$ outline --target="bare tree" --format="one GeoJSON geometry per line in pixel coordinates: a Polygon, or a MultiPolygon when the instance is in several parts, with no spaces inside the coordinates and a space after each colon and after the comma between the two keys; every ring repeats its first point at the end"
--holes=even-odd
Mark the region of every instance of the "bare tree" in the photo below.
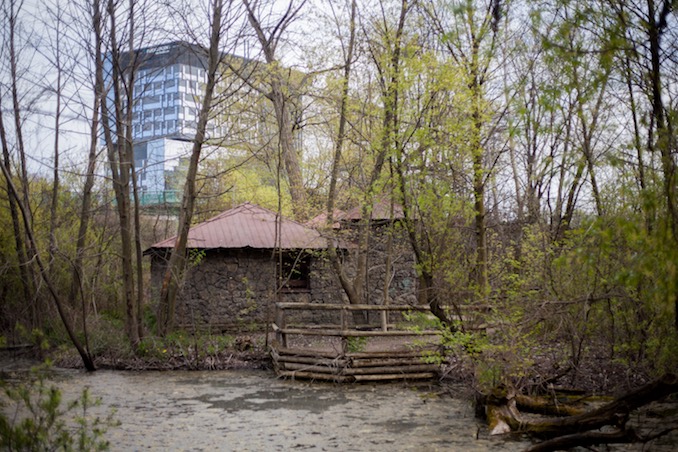
{"type": "MultiPolygon", "coordinates": [[[[277,53],[285,33],[297,17],[307,0],[302,0],[296,6],[294,0],[289,1],[280,17],[269,23],[264,22],[274,16],[264,17],[264,2],[257,0],[242,0],[247,12],[248,21],[262,50],[266,64],[265,73],[265,82],[268,90],[264,91],[261,87],[255,86],[273,105],[277,125],[278,143],[280,154],[284,163],[295,215],[298,220],[303,220],[307,218],[306,193],[303,181],[300,153],[294,137],[294,130],[297,125],[293,110],[299,94],[291,83],[292,70],[282,68],[277,53]]],[[[252,74],[248,72],[244,76],[249,78],[252,74]]]]}
{"type": "MultiPolygon", "coordinates": [[[[33,223],[33,217],[30,204],[27,156],[24,140],[24,134],[26,126],[24,112],[31,109],[31,105],[25,105],[21,102],[31,99],[30,93],[21,92],[21,86],[26,86],[27,80],[20,80],[19,69],[19,54],[15,34],[19,27],[19,21],[22,4],[13,2],[3,3],[3,12],[9,24],[8,39],[4,44],[10,58],[10,87],[14,125],[13,132],[15,141],[14,146],[18,153],[20,168],[19,181],[21,188],[17,187],[11,168],[8,133],[4,120],[4,110],[0,110],[0,135],[5,162],[1,167],[7,186],[11,205],[16,207],[16,216],[20,216],[23,235],[21,241],[26,243],[27,260],[18,264],[29,270],[35,265],[39,276],[48,291],[68,336],[80,355],[87,370],[96,370],[88,348],[83,346],[76,335],[66,311],[65,303],[50,275],[49,264],[46,264],[39,250],[33,223]]],[[[54,198],[51,204],[49,252],[50,257],[54,256],[55,247],[54,234],[56,230],[56,208],[54,198]]],[[[57,108],[61,109],[61,66],[57,63],[57,108]]],[[[56,162],[52,197],[57,198],[59,193],[58,164],[56,162]]],[[[61,54],[57,47],[56,61],[60,61],[61,54]]],[[[56,117],[57,133],[59,128],[59,114],[56,117]]],[[[55,145],[55,152],[58,152],[58,145],[55,145]]],[[[0,96],[0,106],[3,101],[0,96]]],[[[33,315],[34,322],[37,314],[33,315]]],[[[40,324],[34,323],[35,328],[40,324]]]]}
{"type": "MultiPolygon", "coordinates": [[[[93,94],[89,135],[89,148],[80,208],[78,232],[77,233],[75,255],[73,260],[68,300],[74,304],[80,297],[83,320],[83,326],[86,332],[87,318],[87,305],[83,291],[84,262],[86,249],[88,245],[87,237],[92,213],[92,194],[95,182],[95,173],[99,151],[99,136],[98,138],[102,100],[104,96],[103,75],[103,57],[102,53],[103,41],[102,5],[100,0],[93,0],[83,12],[89,22],[87,29],[91,27],[94,41],[90,47],[86,49],[86,55],[94,61],[94,76],[92,82],[93,94]]],[[[89,42],[84,38],[81,42],[89,42]]]]}
{"type": "MultiPolygon", "coordinates": [[[[2,135],[3,157],[6,174],[11,175],[12,161],[10,151],[10,146],[16,151],[18,162],[17,175],[20,187],[19,198],[27,210],[28,223],[32,225],[32,213],[30,209],[30,190],[28,174],[26,149],[24,143],[24,126],[25,116],[40,95],[33,92],[20,93],[20,84],[27,66],[27,61],[19,61],[23,58],[27,60],[31,58],[26,48],[27,44],[19,42],[18,32],[20,25],[20,17],[23,7],[23,1],[9,0],[2,3],[3,36],[2,51],[7,67],[9,83],[8,88],[12,115],[9,121],[5,121],[4,109],[8,107],[4,99],[6,93],[0,92],[0,114],[3,118],[0,125],[2,135]],[[10,132],[9,127],[13,129],[14,141],[11,145],[8,137],[10,132]]],[[[10,209],[12,217],[16,249],[23,288],[24,302],[30,313],[30,322],[33,327],[39,327],[41,323],[40,311],[35,293],[35,274],[30,262],[30,256],[35,254],[32,243],[24,239],[17,200],[10,195],[10,209]]]]}
{"type": "MultiPolygon", "coordinates": [[[[355,304],[366,303],[369,295],[368,286],[368,258],[372,226],[372,216],[375,205],[385,199],[378,194],[382,186],[385,166],[393,152],[398,125],[401,55],[406,22],[411,6],[407,0],[397,3],[398,14],[395,19],[388,14],[386,2],[379,2],[370,17],[363,19],[361,37],[367,50],[371,69],[375,72],[379,89],[376,97],[368,94],[362,95],[360,100],[371,106],[357,113],[349,113],[349,89],[355,49],[357,45],[358,14],[356,1],[350,4],[349,40],[346,44],[342,63],[341,96],[339,103],[339,121],[335,143],[327,206],[327,220],[330,227],[334,221],[334,207],[337,195],[336,191],[344,144],[348,134],[345,127],[350,126],[351,135],[359,136],[363,143],[357,146],[364,148],[367,158],[360,163],[360,172],[365,178],[359,183],[361,192],[360,213],[355,234],[357,249],[353,250],[355,255],[355,267],[352,278],[339,261],[334,246],[330,246],[329,257],[350,303],[355,304]],[[358,130],[366,124],[372,124],[369,109],[378,103],[382,104],[378,117],[379,127],[358,130]]],[[[355,322],[365,321],[360,312],[355,312],[355,322]]],[[[387,270],[384,285],[389,284],[387,270]]],[[[385,288],[385,299],[388,292],[385,288]]]]}
{"type": "Polygon", "coordinates": [[[224,56],[221,51],[227,31],[230,27],[234,26],[232,2],[227,0],[210,0],[210,30],[209,43],[206,49],[207,55],[207,81],[200,111],[196,134],[194,138],[185,182],[180,212],[177,238],[171,254],[163,280],[158,310],[158,334],[165,334],[173,328],[177,293],[186,267],[186,249],[188,237],[195,206],[196,195],[196,179],[202,150],[206,140],[207,125],[211,115],[218,82],[223,68],[224,56]]]}
{"type": "Polygon", "coordinates": [[[488,126],[486,89],[493,61],[497,55],[501,21],[506,6],[501,0],[489,0],[481,6],[470,0],[436,6],[435,2],[427,2],[424,7],[429,22],[439,37],[440,43],[450,57],[463,72],[470,98],[470,115],[472,119],[469,141],[470,152],[472,161],[472,183],[474,200],[476,247],[476,281],[478,290],[482,297],[489,292],[486,194],[487,182],[490,178],[493,163],[486,148],[487,140],[486,133],[494,128],[488,126]],[[448,11],[452,11],[452,16],[448,17],[448,11]]]}
{"type": "MultiPolygon", "coordinates": [[[[662,174],[661,185],[662,196],[666,211],[665,219],[673,247],[678,246],[678,179],[675,152],[677,144],[675,133],[675,115],[670,114],[673,109],[666,104],[666,94],[675,78],[668,77],[667,65],[676,64],[675,27],[676,3],[669,0],[647,0],[635,2],[614,2],[610,4],[618,19],[628,49],[625,54],[628,72],[631,64],[636,68],[639,88],[649,105],[646,145],[650,158],[658,154],[662,174]]],[[[636,147],[640,151],[635,106],[635,101],[632,97],[635,130],[634,134],[636,147]]],[[[678,331],[678,296],[674,294],[674,327],[678,331]]],[[[651,220],[654,207],[651,203],[645,203],[644,207],[651,220]]],[[[642,153],[639,153],[639,169],[643,170],[642,153]]],[[[629,82],[630,95],[634,93],[629,82]]]]}
{"type": "MultiPolygon", "coordinates": [[[[110,72],[111,86],[101,105],[102,109],[102,121],[111,177],[115,196],[120,228],[122,272],[122,278],[126,315],[126,331],[131,343],[136,346],[140,339],[139,305],[143,281],[138,272],[136,279],[134,269],[135,255],[138,267],[140,258],[138,245],[135,250],[133,242],[135,233],[133,219],[138,219],[138,202],[134,188],[136,188],[132,140],[132,111],[134,104],[134,84],[136,72],[135,25],[135,3],[131,0],[123,13],[127,22],[121,27],[118,23],[120,5],[112,0],[107,0],[106,11],[109,22],[109,43],[107,57],[110,72]],[[119,34],[127,37],[126,50],[122,50],[126,44],[119,43],[119,34]],[[131,202],[137,207],[132,211],[131,202]]],[[[101,79],[96,82],[100,87],[105,85],[103,70],[97,73],[101,79]]]]}
{"type": "MultiPolygon", "coordinates": [[[[341,84],[341,96],[339,108],[339,121],[336,138],[327,201],[327,226],[331,228],[335,221],[334,216],[338,175],[341,162],[346,130],[351,70],[354,56],[356,33],[356,13],[357,8],[356,1],[352,0],[350,6],[349,32],[348,43],[341,47],[344,51],[343,68],[343,76],[341,84]]],[[[331,240],[328,246],[328,256],[341,284],[351,303],[361,303],[360,297],[341,263],[337,254],[336,243],[331,240]]]]}

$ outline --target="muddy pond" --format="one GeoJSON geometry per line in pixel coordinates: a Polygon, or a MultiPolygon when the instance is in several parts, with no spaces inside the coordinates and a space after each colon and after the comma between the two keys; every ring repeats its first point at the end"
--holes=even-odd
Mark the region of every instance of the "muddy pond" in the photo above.
{"type": "MultiPolygon", "coordinates": [[[[160,450],[286,451],[291,450],[382,451],[519,451],[528,447],[531,443],[523,438],[490,437],[485,425],[474,417],[473,408],[468,398],[434,384],[365,384],[343,385],[277,379],[270,371],[208,371],[130,372],[102,370],[89,374],[82,371],[56,369],[49,376],[63,391],[65,400],[76,399],[83,387],[88,387],[92,396],[101,399],[101,405],[93,408],[91,414],[104,416],[114,410],[119,426],[110,429],[106,435],[113,451],[160,450]]],[[[639,445],[616,446],[613,450],[648,450],[639,445]]],[[[663,446],[660,450],[672,450],[671,446],[663,446]]]]}
{"type": "Polygon", "coordinates": [[[75,399],[83,386],[89,387],[92,395],[101,399],[102,405],[93,409],[104,415],[114,409],[120,426],[110,429],[106,435],[114,450],[204,450],[249,451],[324,450],[358,451],[523,450],[530,443],[489,437],[485,426],[475,418],[469,401],[442,393],[438,385],[379,384],[341,385],[276,379],[272,374],[264,371],[154,372],[126,372],[101,370],[91,374],[69,370],[57,370],[51,377],[63,391],[65,400],[75,399]]]}

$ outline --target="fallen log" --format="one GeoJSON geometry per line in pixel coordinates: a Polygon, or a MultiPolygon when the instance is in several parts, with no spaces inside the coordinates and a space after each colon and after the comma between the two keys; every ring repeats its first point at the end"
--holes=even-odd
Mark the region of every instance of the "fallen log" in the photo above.
{"type": "Polygon", "coordinates": [[[489,404],[486,409],[489,427],[490,431],[490,435],[496,435],[510,433],[512,428],[507,419],[516,419],[521,418],[516,406],[515,399],[511,398],[506,403],[501,405],[495,404],[489,404]]]}
{"type": "Polygon", "coordinates": [[[601,431],[586,432],[553,438],[539,443],[526,450],[526,452],[548,452],[574,448],[575,447],[587,447],[602,444],[646,443],[671,433],[676,428],[670,428],[649,436],[640,436],[631,428],[627,428],[623,430],[617,430],[610,432],[599,432],[601,431]]]}
{"type": "Polygon", "coordinates": [[[539,443],[527,449],[527,452],[549,452],[570,449],[576,447],[588,447],[601,444],[616,444],[637,442],[641,440],[633,429],[618,430],[611,432],[591,431],[580,433],[561,436],[545,441],[539,443]]]}
{"type": "Polygon", "coordinates": [[[539,414],[557,416],[573,416],[585,413],[585,409],[580,406],[567,403],[558,403],[557,397],[552,398],[532,396],[528,396],[517,394],[515,397],[517,408],[522,411],[539,414]]]}
{"type": "Polygon", "coordinates": [[[521,430],[538,434],[544,437],[551,437],[597,429],[607,425],[615,426],[623,429],[629,416],[632,411],[675,392],[678,392],[678,376],[671,374],[667,374],[661,378],[628,393],[611,402],[591,411],[578,415],[527,423],[517,427],[521,430]]]}
{"type": "Polygon", "coordinates": [[[484,409],[476,413],[478,417],[486,416],[491,435],[507,433],[516,430],[516,419],[519,426],[523,423],[521,412],[525,412],[553,416],[571,416],[583,414],[586,410],[581,406],[568,403],[560,403],[556,397],[551,398],[540,396],[528,396],[500,389],[489,395],[478,394],[477,403],[484,409]]]}
{"type": "MultiPolygon", "coordinates": [[[[528,434],[535,438],[545,440],[531,447],[529,452],[539,452],[560,450],[578,447],[588,447],[599,444],[648,442],[676,429],[670,428],[654,436],[642,437],[626,425],[631,412],[648,404],[660,400],[673,393],[678,393],[678,377],[673,374],[667,374],[658,379],[593,410],[568,416],[535,420],[524,419],[519,410],[520,407],[534,411],[535,406],[539,408],[543,401],[526,396],[503,392],[496,392],[480,399],[485,405],[485,411],[491,435],[515,432],[528,434]],[[601,431],[606,426],[613,427],[613,430],[601,431]]],[[[556,414],[561,415],[568,410],[558,407],[556,414]]]]}

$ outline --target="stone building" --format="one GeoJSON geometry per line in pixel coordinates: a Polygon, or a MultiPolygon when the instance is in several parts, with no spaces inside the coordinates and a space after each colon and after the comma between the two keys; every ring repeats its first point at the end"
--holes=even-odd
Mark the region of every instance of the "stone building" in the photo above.
{"type": "MultiPolygon", "coordinates": [[[[351,211],[342,214],[333,234],[322,234],[318,229],[279,217],[275,212],[246,202],[190,229],[187,247],[190,265],[177,298],[176,325],[185,328],[210,328],[216,331],[259,329],[273,320],[275,301],[322,303],[337,303],[348,302],[346,296],[333,269],[327,260],[328,236],[335,236],[335,245],[349,273],[355,274],[356,263],[355,245],[350,243],[357,238],[360,215],[351,211]]],[[[392,215],[385,219],[383,211],[376,208],[372,210],[371,229],[366,270],[366,303],[381,305],[384,301],[384,289],[388,287],[389,303],[416,304],[417,277],[412,252],[392,215]]],[[[151,257],[151,281],[152,299],[157,300],[169,255],[175,241],[173,237],[153,245],[144,252],[151,257]]],[[[332,322],[332,319],[305,319],[302,312],[296,321],[332,322]]]]}
{"type": "MultiPolygon", "coordinates": [[[[342,289],[323,257],[323,252],[328,246],[327,240],[316,230],[278,216],[275,212],[249,203],[244,203],[190,229],[187,247],[189,259],[189,267],[177,298],[176,325],[186,328],[212,328],[222,330],[257,328],[270,322],[275,301],[314,302],[336,302],[342,300],[342,289]]],[[[173,237],[153,245],[144,252],[151,257],[151,275],[152,299],[157,300],[169,255],[177,238],[173,237]]]]}
{"type": "MultiPolygon", "coordinates": [[[[366,251],[367,264],[365,269],[366,295],[366,304],[381,304],[385,302],[397,304],[417,304],[418,277],[416,270],[416,261],[407,233],[402,222],[404,218],[402,207],[384,198],[375,202],[369,210],[369,217],[366,251]],[[388,290],[388,298],[385,297],[385,290],[388,290]]],[[[362,207],[358,206],[348,211],[335,215],[336,220],[335,227],[344,239],[357,245],[362,230],[365,225],[362,207]]],[[[356,246],[347,251],[351,261],[356,262],[359,251],[356,246]]]]}
{"type": "MultiPolygon", "coordinates": [[[[418,305],[418,275],[416,269],[416,261],[407,232],[403,224],[404,215],[402,208],[384,196],[367,209],[369,216],[367,220],[363,218],[364,212],[362,205],[344,212],[335,210],[332,235],[353,245],[345,251],[344,265],[350,277],[355,278],[359,267],[358,262],[362,254],[365,259],[363,278],[365,289],[362,302],[366,304],[379,305],[389,304],[404,305],[418,305]]],[[[373,324],[380,322],[378,311],[366,311],[363,318],[366,323],[373,324]]],[[[316,227],[327,222],[323,213],[308,223],[316,227]]],[[[391,322],[400,321],[399,315],[392,313],[391,322]]]]}

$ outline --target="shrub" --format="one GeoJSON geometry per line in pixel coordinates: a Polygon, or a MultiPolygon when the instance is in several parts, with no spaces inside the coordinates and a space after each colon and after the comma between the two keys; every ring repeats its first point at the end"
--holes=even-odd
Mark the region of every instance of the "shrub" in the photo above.
{"type": "Polygon", "coordinates": [[[92,399],[87,388],[84,388],[79,398],[68,403],[64,407],[61,390],[54,385],[47,383],[44,376],[45,367],[33,370],[28,380],[17,384],[13,384],[0,380],[4,396],[0,401],[0,450],[21,451],[27,450],[36,451],[51,450],[78,451],[109,450],[109,443],[104,437],[108,428],[117,425],[113,418],[113,412],[104,418],[94,417],[89,413],[90,408],[100,404],[100,399],[92,399]]]}

